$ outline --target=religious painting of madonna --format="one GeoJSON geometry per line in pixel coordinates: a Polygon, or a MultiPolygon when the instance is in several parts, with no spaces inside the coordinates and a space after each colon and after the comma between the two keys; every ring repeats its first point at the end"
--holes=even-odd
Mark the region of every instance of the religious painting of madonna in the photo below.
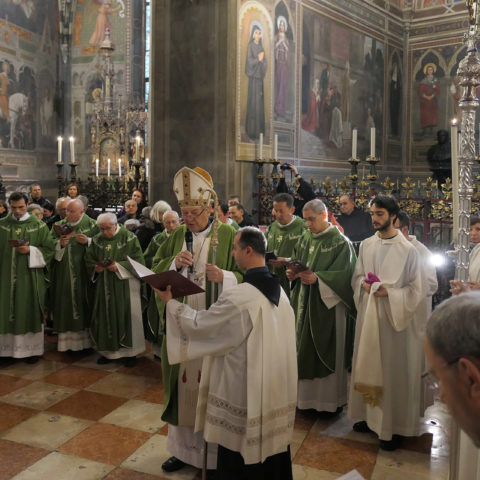
{"type": "Polygon", "coordinates": [[[249,144],[240,153],[240,157],[244,155],[255,155],[255,145],[259,142],[260,134],[263,134],[264,144],[271,145],[271,128],[273,91],[272,84],[274,64],[273,59],[273,22],[266,9],[260,3],[248,2],[239,11],[239,56],[237,60],[238,70],[237,87],[239,87],[240,94],[238,100],[237,133],[240,143],[249,144]]]}
{"type": "Polygon", "coordinates": [[[293,123],[294,119],[295,101],[295,75],[296,53],[296,45],[294,32],[295,24],[294,10],[290,10],[287,4],[282,0],[275,7],[275,21],[274,26],[275,30],[274,41],[274,120],[280,122],[293,123]]]}
{"type": "Polygon", "coordinates": [[[357,129],[358,143],[357,152],[361,159],[370,153],[370,129],[375,127],[377,143],[376,148],[377,156],[383,156],[380,151],[383,134],[383,122],[385,58],[384,43],[349,28],[305,8],[303,16],[301,108],[300,129],[300,149],[302,157],[316,159],[347,160],[351,155],[352,130],[357,129]]]}

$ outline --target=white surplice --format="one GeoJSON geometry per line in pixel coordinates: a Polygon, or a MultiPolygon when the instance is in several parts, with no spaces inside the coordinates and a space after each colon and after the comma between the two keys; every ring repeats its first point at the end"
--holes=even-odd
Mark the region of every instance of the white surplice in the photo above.
{"type": "Polygon", "coordinates": [[[480,282],[480,243],[477,243],[470,253],[469,264],[469,281],[480,282]]]}
{"type": "MultiPolygon", "coordinates": [[[[410,241],[420,255],[422,266],[423,283],[425,290],[425,296],[418,306],[415,316],[414,326],[417,328],[417,333],[423,340],[425,336],[426,325],[432,311],[432,297],[438,289],[437,271],[432,261],[432,255],[428,248],[424,245],[413,235],[409,235],[410,241]]],[[[434,393],[428,384],[423,384],[422,391],[420,412],[422,416],[426,409],[434,403],[434,393]]],[[[423,355],[422,372],[426,367],[426,359],[423,355]]]]}
{"type": "MultiPolygon", "coordinates": [[[[174,456],[188,464],[199,468],[203,466],[205,443],[203,439],[203,432],[194,432],[195,418],[203,360],[201,357],[188,361],[182,361],[178,381],[178,426],[169,424],[167,442],[167,450],[174,456]]],[[[196,283],[204,289],[206,288],[206,281],[205,274],[210,244],[209,234],[213,224],[201,232],[193,233],[194,270],[193,275],[196,283]]],[[[197,310],[204,310],[206,306],[206,293],[187,296],[187,305],[197,310]]],[[[216,469],[217,455],[217,444],[209,444],[207,455],[207,469],[216,469]]],[[[219,292],[237,284],[236,276],[230,271],[222,270],[224,277],[223,283],[219,285],[219,292]]],[[[188,268],[183,268],[181,272],[184,276],[188,276],[188,268]]],[[[173,261],[170,269],[176,269],[173,261]]],[[[186,250],[185,242],[181,251],[186,250]]]]}
{"type": "Polygon", "coordinates": [[[383,440],[391,440],[393,434],[408,436],[418,435],[420,423],[421,378],[423,359],[423,344],[418,321],[424,322],[426,320],[416,318],[415,313],[425,294],[421,269],[421,261],[415,247],[400,234],[390,239],[381,239],[378,233],[362,242],[352,282],[355,303],[358,311],[348,413],[349,417],[356,421],[365,420],[370,428],[383,440]],[[354,389],[366,379],[370,380],[380,374],[380,385],[381,395],[379,404],[375,406],[365,403],[364,397],[354,389]],[[361,284],[370,272],[375,273],[382,283],[374,283],[370,295],[363,290],[361,284]],[[388,297],[375,297],[372,293],[383,285],[388,291],[388,297]],[[380,359],[375,358],[376,351],[375,335],[378,339],[380,359]],[[362,337],[362,331],[368,332],[368,338],[362,337]]]}
{"type": "Polygon", "coordinates": [[[198,402],[196,421],[196,430],[203,430],[206,441],[220,444],[231,450],[240,452],[247,464],[262,462],[269,456],[286,451],[292,437],[297,395],[297,370],[294,314],[287,297],[282,289],[279,306],[275,307],[259,290],[246,282],[224,291],[216,303],[207,310],[197,311],[172,299],[167,305],[167,344],[169,361],[172,365],[190,359],[208,358],[208,370],[204,362],[201,390],[205,389],[206,403],[198,402]]]}

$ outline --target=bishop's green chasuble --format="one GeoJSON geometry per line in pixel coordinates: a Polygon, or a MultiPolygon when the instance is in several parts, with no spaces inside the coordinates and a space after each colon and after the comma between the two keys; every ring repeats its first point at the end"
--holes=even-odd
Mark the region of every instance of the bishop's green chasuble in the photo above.
{"type": "MultiPolygon", "coordinates": [[[[291,301],[296,316],[297,348],[299,380],[326,377],[335,371],[336,339],[336,326],[335,307],[328,309],[321,298],[318,283],[307,285],[303,284],[297,279],[292,290],[291,301]]],[[[355,252],[351,243],[335,226],[320,234],[314,234],[306,230],[293,254],[294,258],[303,262],[329,287],[338,295],[345,306],[347,314],[347,337],[345,343],[346,367],[350,367],[353,344],[354,315],[355,314],[351,282],[356,260],[355,252]]]]}
{"type": "MultiPolygon", "coordinates": [[[[165,409],[161,419],[174,425],[178,425],[178,388],[177,384],[180,364],[170,365],[168,361],[167,351],[164,337],[162,345],[162,367],[164,390],[164,403],[165,409]]],[[[236,232],[233,227],[219,222],[218,227],[218,245],[216,251],[216,266],[224,270],[232,271],[239,282],[241,282],[242,276],[231,254],[233,249],[233,242],[236,232]]],[[[182,225],[175,229],[170,236],[159,248],[153,262],[153,269],[156,273],[169,270],[174,258],[182,249],[184,243],[186,227],[182,225]]],[[[206,309],[211,305],[211,294],[212,282],[206,281],[206,309]]],[[[157,339],[160,335],[163,325],[150,325],[151,332],[157,339]]],[[[164,323],[164,303],[157,298],[157,302],[160,318],[164,323]]],[[[208,262],[211,263],[212,255],[212,248],[210,244],[208,255],[208,262]]],[[[214,299],[218,298],[218,286],[214,284],[214,299]]],[[[181,302],[186,302],[186,297],[175,299],[181,302]]],[[[213,235],[211,230],[209,236],[213,235]]]]}

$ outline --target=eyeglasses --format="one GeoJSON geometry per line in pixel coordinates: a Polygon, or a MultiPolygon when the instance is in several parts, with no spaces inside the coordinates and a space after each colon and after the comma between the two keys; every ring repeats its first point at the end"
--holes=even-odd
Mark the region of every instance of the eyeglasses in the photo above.
{"type": "MultiPolygon", "coordinates": [[[[439,384],[440,382],[438,378],[431,370],[427,370],[421,375],[422,381],[424,381],[430,389],[434,390],[438,390],[439,388],[439,384]]],[[[443,366],[447,368],[451,367],[452,366],[458,362],[464,356],[460,356],[450,361],[445,363],[443,366]]]]}
{"type": "Polygon", "coordinates": [[[187,217],[191,217],[195,218],[200,216],[200,215],[207,209],[203,208],[198,212],[194,212],[196,211],[190,212],[186,212],[182,211],[182,216],[183,218],[187,217]]]}

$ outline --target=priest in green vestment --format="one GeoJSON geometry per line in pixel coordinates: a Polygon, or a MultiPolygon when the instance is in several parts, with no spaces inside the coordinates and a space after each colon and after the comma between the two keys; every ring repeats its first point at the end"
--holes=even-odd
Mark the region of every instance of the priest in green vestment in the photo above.
{"type": "MultiPolygon", "coordinates": [[[[142,286],[147,302],[146,312],[143,313],[146,317],[147,325],[145,332],[146,339],[152,343],[152,349],[155,356],[159,358],[161,355],[161,332],[158,332],[159,319],[159,315],[155,296],[150,286],[146,282],[142,286]],[[153,335],[153,330],[157,333],[153,335]],[[154,325],[157,327],[150,327],[154,325]]],[[[164,230],[153,237],[144,253],[145,261],[145,265],[151,269],[153,260],[160,246],[172,233],[180,224],[180,219],[178,213],[172,210],[166,210],[162,217],[162,222],[164,226],[164,230]]]]}
{"type": "Polygon", "coordinates": [[[28,198],[22,192],[13,192],[8,199],[11,213],[0,220],[0,357],[27,358],[28,363],[35,363],[44,351],[43,324],[45,312],[46,290],[46,270],[53,256],[54,250],[54,243],[46,224],[34,215],[27,213],[28,198]]]}
{"type": "Polygon", "coordinates": [[[292,257],[293,251],[298,242],[305,230],[305,223],[302,218],[294,215],[295,208],[294,203],[294,199],[289,193],[278,193],[273,200],[273,208],[272,213],[276,220],[268,227],[266,232],[267,244],[267,252],[273,252],[277,257],[277,259],[268,261],[270,272],[276,275],[279,279],[282,287],[288,296],[290,296],[290,281],[286,278],[284,261],[292,257]]]}
{"type": "Polygon", "coordinates": [[[352,244],[337,228],[328,222],[328,212],[322,200],[315,199],[306,203],[303,208],[303,217],[306,221],[307,229],[294,250],[293,257],[303,263],[309,269],[302,271],[291,266],[286,270],[287,277],[293,284],[291,299],[296,316],[297,348],[299,376],[298,401],[297,406],[301,409],[313,409],[324,412],[339,413],[347,401],[347,370],[350,366],[353,346],[354,317],[355,313],[351,280],[355,266],[356,258],[352,244]]]}
{"type": "Polygon", "coordinates": [[[57,350],[62,351],[77,351],[92,347],[89,332],[93,295],[93,288],[89,280],[84,257],[88,247],[94,237],[99,231],[96,221],[87,216],[84,212],[84,203],[78,198],[69,201],[67,205],[66,218],[56,223],[52,230],[52,236],[56,242],[54,260],[52,264],[52,276],[51,298],[54,329],[58,332],[58,339],[57,350]]]}
{"type": "Polygon", "coordinates": [[[140,282],[133,274],[126,258],[128,256],[143,264],[144,260],[141,248],[137,237],[123,226],[118,224],[116,216],[112,213],[103,213],[96,219],[101,232],[94,236],[85,256],[86,263],[89,275],[95,284],[95,291],[90,330],[94,347],[101,355],[96,363],[103,364],[115,359],[125,358],[126,367],[133,367],[136,363],[136,356],[145,350],[145,341],[143,332],[140,282]]]}
{"type": "MultiPolygon", "coordinates": [[[[185,224],[178,227],[160,247],[153,261],[153,271],[160,272],[175,269],[202,287],[206,292],[179,299],[197,310],[207,309],[224,289],[237,284],[242,278],[232,257],[233,243],[236,232],[234,228],[218,221],[216,213],[213,221],[209,221],[211,196],[216,194],[213,190],[213,182],[209,174],[201,168],[192,169],[184,167],[174,177],[174,189],[185,224]],[[213,258],[215,236],[219,242],[215,249],[215,262],[213,258]],[[186,240],[191,244],[191,252],[187,249],[186,240]],[[187,230],[192,237],[186,237],[187,230]]],[[[163,419],[169,423],[167,448],[172,455],[162,466],[164,471],[175,471],[188,464],[201,468],[203,463],[203,453],[204,447],[203,432],[194,432],[197,401],[200,402],[199,393],[203,361],[209,361],[207,357],[172,365],[168,361],[165,337],[162,346],[162,369],[165,394],[163,419]]],[[[210,470],[216,468],[216,445],[209,445],[207,465],[210,470]]],[[[162,332],[161,325],[151,325],[152,333],[158,338],[162,332]]],[[[164,305],[158,298],[157,303],[161,319],[163,320],[164,305]]]]}

